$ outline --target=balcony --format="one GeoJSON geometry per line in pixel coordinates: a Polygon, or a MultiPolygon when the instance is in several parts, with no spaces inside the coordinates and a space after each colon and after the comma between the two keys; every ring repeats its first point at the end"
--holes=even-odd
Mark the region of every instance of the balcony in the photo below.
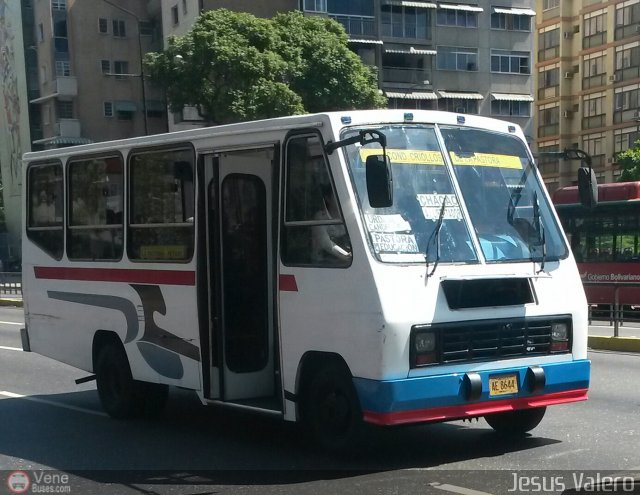
{"type": "Polygon", "coordinates": [[[620,26],[616,26],[615,31],[615,41],[640,34],[640,26],[636,23],[632,23],[632,24],[620,26]]]}
{"type": "Polygon", "coordinates": [[[57,93],[58,96],[73,97],[77,96],[78,92],[77,83],[76,77],[72,76],[58,76],[54,82],[54,93],[57,93]]]}
{"type": "Polygon", "coordinates": [[[588,89],[603,86],[607,84],[607,78],[606,73],[602,73],[604,74],[600,74],[583,78],[582,83],[582,89],[588,89]]]}
{"type": "Polygon", "coordinates": [[[426,80],[431,80],[431,72],[426,70],[394,67],[383,67],[383,83],[396,83],[419,84],[423,83],[426,80]]]}
{"type": "Polygon", "coordinates": [[[344,27],[346,32],[351,36],[376,36],[375,21],[374,17],[359,16],[343,15],[329,14],[329,17],[337,21],[344,27]]]}
{"type": "Polygon", "coordinates": [[[582,118],[582,129],[591,129],[605,127],[606,123],[606,114],[601,114],[598,115],[591,116],[582,118]]]}
{"type": "Polygon", "coordinates": [[[559,123],[552,123],[550,124],[542,125],[538,127],[538,137],[540,138],[550,136],[559,135],[559,123]]]}
{"type": "Polygon", "coordinates": [[[605,154],[601,154],[599,155],[591,155],[591,164],[593,168],[600,168],[605,167],[606,163],[606,156],[605,154]]]}
{"type": "Polygon", "coordinates": [[[420,26],[412,25],[409,22],[405,23],[400,22],[396,23],[382,23],[382,37],[392,37],[406,39],[410,39],[431,40],[431,29],[426,26],[420,26]]]}
{"type": "Polygon", "coordinates": [[[631,109],[627,109],[621,110],[617,109],[614,113],[614,125],[622,122],[636,122],[640,121],[640,111],[636,108],[631,109]]]}
{"type": "Polygon", "coordinates": [[[593,47],[602,45],[606,43],[607,39],[607,31],[603,31],[589,36],[585,36],[583,39],[583,48],[587,49],[593,47]]]}
{"type": "Polygon", "coordinates": [[[622,69],[616,70],[614,74],[615,74],[615,80],[616,82],[639,78],[640,76],[640,66],[632,66],[634,67],[629,67],[622,69]]]}
{"type": "Polygon", "coordinates": [[[81,125],[79,120],[75,119],[59,119],[55,125],[54,132],[57,136],[71,138],[77,138],[81,137],[81,125]]]}
{"type": "Polygon", "coordinates": [[[68,37],[54,36],[53,40],[54,48],[54,49],[56,53],[67,53],[69,52],[68,45],[68,37]]]}
{"type": "Polygon", "coordinates": [[[557,46],[553,46],[548,48],[539,50],[538,53],[538,61],[544,61],[556,58],[560,56],[560,48],[558,44],[557,46]]]}
{"type": "Polygon", "coordinates": [[[550,86],[539,88],[538,93],[538,98],[539,100],[554,98],[559,96],[559,85],[550,86]]]}

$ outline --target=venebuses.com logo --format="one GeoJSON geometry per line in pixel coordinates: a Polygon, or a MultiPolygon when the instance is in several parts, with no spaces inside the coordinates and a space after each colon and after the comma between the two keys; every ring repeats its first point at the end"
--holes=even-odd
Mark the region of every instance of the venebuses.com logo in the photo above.
{"type": "Polygon", "coordinates": [[[26,493],[29,489],[31,485],[31,481],[29,476],[26,472],[22,471],[14,471],[9,474],[7,480],[7,485],[9,489],[10,493],[17,494],[21,494],[26,493]]]}
{"type": "Polygon", "coordinates": [[[66,494],[71,493],[70,478],[68,474],[44,470],[40,471],[25,471],[17,470],[8,473],[6,483],[10,494],[41,493],[49,493],[66,494]]]}

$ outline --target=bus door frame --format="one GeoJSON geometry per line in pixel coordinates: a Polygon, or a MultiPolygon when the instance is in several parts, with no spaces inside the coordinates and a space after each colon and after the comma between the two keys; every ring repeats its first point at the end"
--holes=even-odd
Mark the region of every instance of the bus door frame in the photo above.
{"type": "Polygon", "coordinates": [[[198,270],[200,331],[203,357],[203,390],[205,399],[233,402],[244,401],[251,405],[251,399],[272,399],[263,402],[273,409],[282,410],[282,394],[280,352],[277,311],[278,272],[277,255],[278,242],[279,208],[280,142],[202,152],[198,161],[200,184],[199,191],[199,230],[201,234],[198,239],[198,270]],[[222,188],[227,177],[238,174],[257,177],[265,187],[266,255],[266,288],[268,356],[266,367],[253,372],[237,373],[229,368],[226,341],[224,269],[223,244],[224,240],[222,210],[222,188]],[[260,154],[266,153],[270,160],[267,169],[260,170],[261,164],[238,162],[237,155],[256,153],[257,161],[260,154]]]}

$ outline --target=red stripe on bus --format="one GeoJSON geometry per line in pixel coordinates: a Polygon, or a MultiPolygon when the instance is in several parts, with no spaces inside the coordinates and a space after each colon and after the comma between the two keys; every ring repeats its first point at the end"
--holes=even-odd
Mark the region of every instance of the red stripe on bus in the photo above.
{"type": "Polygon", "coordinates": [[[279,287],[280,291],[298,292],[297,282],[294,275],[286,274],[281,274],[279,277],[279,287]]]}
{"type": "Polygon", "coordinates": [[[195,286],[195,271],[160,270],[138,269],[85,268],[55,267],[44,267],[36,266],[34,269],[35,278],[39,279],[85,281],[116,282],[151,284],[182,285],[191,286],[195,286]]]}
{"type": "Polygon", "coordinates": [[[364,411],[363,416],[365,421],[377,425],[393,425],[426,422],[442,421],[475,417],[493,413],[503,412],[536,407],[541,407],[587,400],[587,389],[572,390],[520,398],[490,401],[483,402],[416,410],[383,413],[364,411]]]}

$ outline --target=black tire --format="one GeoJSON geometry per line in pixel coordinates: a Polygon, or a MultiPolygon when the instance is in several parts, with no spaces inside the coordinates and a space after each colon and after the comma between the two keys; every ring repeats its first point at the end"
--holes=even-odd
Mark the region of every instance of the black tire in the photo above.
{"type": "Polygon", "coordinates": [[[303,419],[315,442],[324,449],[335,452],[342,451],[356,447],[359,442],[363,426],[362,414],[358,398],[350,374],[343,365],[336,363],[331,363],[323,366],[318,370],[308,383],[303,396],[303,419]]]}
{"type": "Polygon", "coordinates": [[[96,377],[98,392],[103,408],[113,419],[127,419],[139,417],[151,418],[160,415],[166,405],[168,394],[168,386],[133,380],[129,363],[125,352],[121,345],[113,344],[108,344],[99,351],[96,363],[96,377]]]}
{"type": "Polygon", "coordinates": [[[98,353],[95,370],[98,393],[104,410],[114,419],[126,419],[134,417],[137,409],[136,398],[136,386],[132,376],[131,371],[125,351],[121,346],[113,344],[107,344],[98,353]]]}
{"type": "Polygon", "coordinates": [[[539,425],[545,415],[546,407],[535,408],[512,411],[494,414],[485,416],[487,423],[498,433],[507,436],[522,436],[539,425]]]}

